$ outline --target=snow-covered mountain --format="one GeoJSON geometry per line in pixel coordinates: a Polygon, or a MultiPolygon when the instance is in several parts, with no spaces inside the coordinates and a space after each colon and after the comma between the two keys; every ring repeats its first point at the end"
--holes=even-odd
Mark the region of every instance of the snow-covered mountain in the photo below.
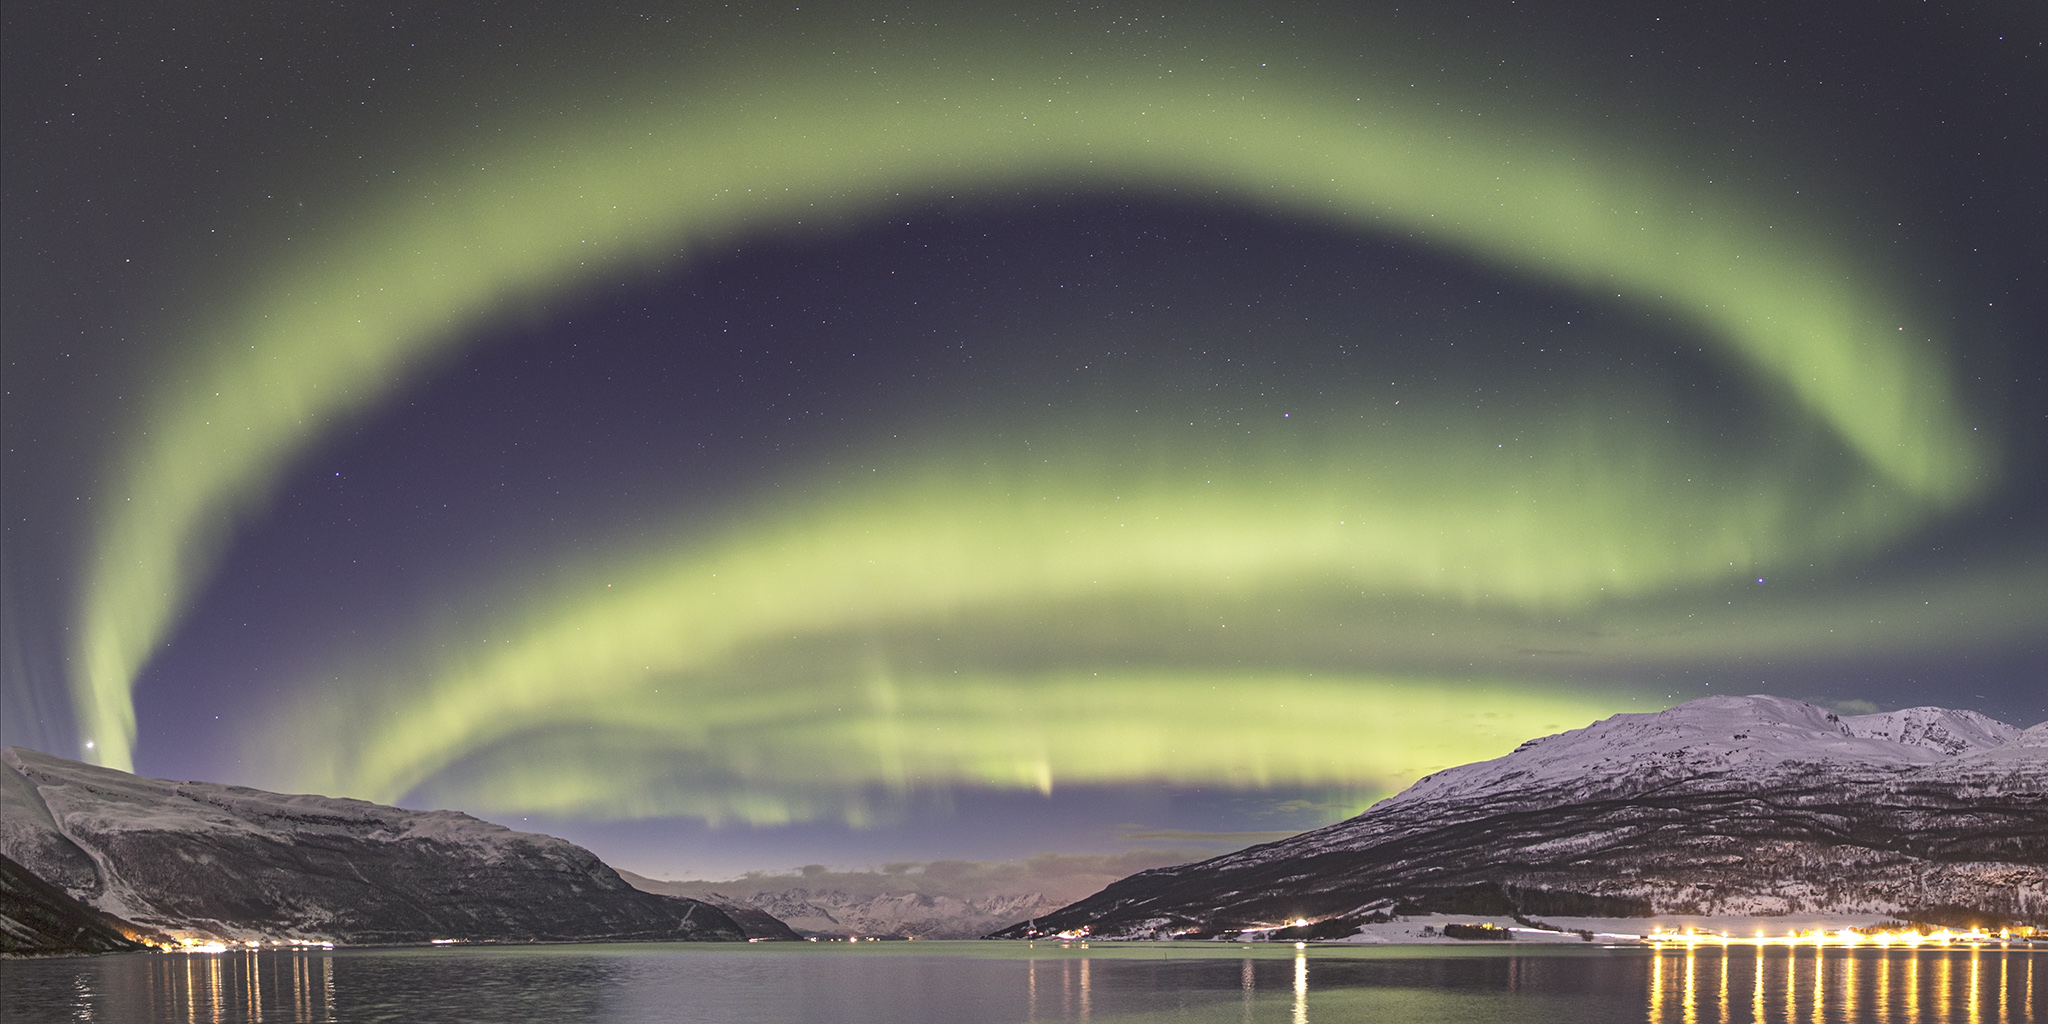
{"type": "Polygon", "coordinates": [[[666,882],[639,875],[629,870],[617,869],[622,879],[640,891],[696,900],[718,908],[737,924],[749,941],[801,941],[806,937],[784,921],[750,902],[716,890],[692,887],[685,883],[666,882]]]}
{"type": "Polygon", "coordinates": [[[744,892],[730,886],[718,891],[696,885],[629,878],[635,884],[650,891],[686,895],[715,904],[733,914],[733,907],[757,909],[807,936],[832,937],[857,936],[896,936],[925,939],[974,939],[1006,924],[1056,910],[1066,902],[1037,893],[991,895],[973,899],[916,892],[856,893],[843,890],[798,888],[744,892]]]}
{"type": "Polygon", "coordinates": [[[815,935],[905,936],[926,939],[957,939],[977,937],[1010,922],[1055,909],[1062,903],[1039,893],[994,894],[975,898],[917,893],[856,894],[838,890],[815,891],[799,888],[780,892],[760,892],[749,898],[749,902],[789,922],[791,926],[815,935]]]}
{"type": "Polygon", "coordinates": [[[1749,914],[1828,913],[2005,919],[2048,925],[2048,722],[2023,731],[1973,712],[1927,707],[1847,718],[1793,699],[1752,696],[1706,698],[1658,713],[1619,715],[1584,728],[1530,741],[1504,757],[1437,772],[1347,822],[1202,862],[1139,873],[1063,910],[998,933],[1008,937],[1081,928],[1101,937],[1208,936],[1305,920],[1283,936],[1335,937],[1396,914],[1449,913],[1639,917],[1654,914],[1749,914]]]}
{"type": "Polygon", "coordinates": [[[1137,871],[1188,861],[1184,850],[1134,849],[1112,854],[1039,853],[1023,858],[997,861],[937,860],[926,862],[895,862],[860,870],[834,870],[816,863],[780,873],[756,872],[731,880],[658,880],[620,871],[625,880],[646,891],[695,898],[719,906],[753,934],[745,914],[749,911],[774,916],[800,932],[814,937],[893,936],[933,939],[976,938],[1004,925],[1055,911],[1137,871]]]}
{"type": "Polygon", "coordinates": [[[477,941],[740,940],[743,933],[723,912],[699,901],[641,892],[588,851],[557,838],[515,831],[451,811],[412,811],[355,800],[273,793],[227,785],[152,779],[10,747],[0,753],[0,853],[92,908],[166,932],[229,939],[294,938],[352,943],[393,943],[451,939],[477,941]]]}

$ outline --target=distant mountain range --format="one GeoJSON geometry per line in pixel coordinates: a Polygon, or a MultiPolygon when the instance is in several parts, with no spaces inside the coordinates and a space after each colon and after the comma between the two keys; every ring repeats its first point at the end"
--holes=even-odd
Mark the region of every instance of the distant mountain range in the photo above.
{"type": "Polygon", "coordinates": [[[1141,872],[1079,902],[995,933],[998,938],[1081,930],[1102,938],[1213,937],[1253,930],[1277,938],[1340,937],[1397,915],[1444,913],[1524,916],[1644,917],[1654,914],[1863,914],[1934,921],[2048,925],[2048,722],[2023,731],[1974,713],[1929,707],[1849,717],[1794,700],[1755,696],[1705,698],[1659,713],[1623,715],[1527,743],[1505,757],[1438,772],[1345,822],[1205,861],[1141,872]]]}
{"type": "Polygon", "coordinates": [[[725,909],[746,927],[745,909],[770,915],[805,935],[823,938],[855,936],[969,940],[1015,922],[1055,911],[1137,871],[1188,860],[1186,852],[1167,849],[1132,849],[1113,854],[1037,854],[1021,859],[998,861],[942,860],[892,863],[864,871],[835,871],[817,863],[782,874],[756,873],[725,881],[650,879],[622,870],[625,880],[647,891],[700,899],[725,909]]]}
{"type": "Polygon", "coordinates": [[[851,892],[844,889],[795,887],[772,889],[716,883],[665,882],[622,872],[629,882],[650,892],[685,895],[720,907],[744,925],[747,912],[761,914],[807,937],[895,937],[929,939],[975,939],[1010,923],[1056,910],[1070,901],[1051,898],[1041,892],[991,894],[969,898],[912,891],[851,892]]]}
{"type": "Polygon", "coordinates": [[[161,932],[226,940],[291,938],[352,944],[422,943],[437,939],[475,941],[742,940],[746,933],[728,915],[704,902],[636,890],[590,852],[560,839],[515,831],[451,811],[416,812],[354,800],[282,795],[242,787],[146,778],[18,748],[0,750],[0,854],[33,878],[19,882],[11,865],[0,889],[0,930],[14,948],[14,922],[31,948],[35,936],[71,929],[90,948],[115,948],[121,933],[161,932]],[[35,879],[83,904],[90,912],[49,900],[35,879]],[[93,931],[94,917],[115,934],[93,931]]]}

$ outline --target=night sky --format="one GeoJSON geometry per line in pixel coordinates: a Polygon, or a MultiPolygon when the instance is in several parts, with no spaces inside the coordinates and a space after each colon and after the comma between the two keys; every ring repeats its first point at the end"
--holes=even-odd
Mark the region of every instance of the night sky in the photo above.
{"type": "Polygon", "coordinates": [[[1159,848],[1192,856],[1339,819],[1427,773],[1602,717],[1724,692],[1782,694],[1853,713],[1937,703],[2027,726],[2048,717],[2048,29],[2026,3],[1458,4],[1065,7],[434,5],[7,5],[4,30],[4,741],[152,774],[457,809],[585,843],[619,866],[657,875],[1159,848]]]}

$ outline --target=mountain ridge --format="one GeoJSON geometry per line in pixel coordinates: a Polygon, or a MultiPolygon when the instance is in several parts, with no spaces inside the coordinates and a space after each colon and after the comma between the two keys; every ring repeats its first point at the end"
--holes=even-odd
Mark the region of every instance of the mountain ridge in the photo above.
{"type": "Polygon", "coordinates": [[[672,883],[626,875],[629,881],[647,891],[689,896],[721,907],[737,921],[746,910],[771,916],[807,938],[892,937],[927,939],[976,939],[995,926],[1064,905],[1038,892],[993,894],[977,898],[915,892],[862,894],[833,889],[748,890],[730,885],[719,888],[699,883],[672,883]]]}
{"type": "Polygon", "coordinates": [[[231,941],[288,939],[356,944],[421,943],[437,939],[496,942],[654,940],[742,940],[743,931],[721,910],[700,901],[641,892],[590,852],[561,839],[516,831],[452,811],[413,811],[348,799],[282,794],[222,784],[151,779],[20,748],[0,750],[0,853],[92,909],[177,936],[231,941]]]}
{"type": "Polygon", "coordinates": [[[1613,917],[1706,912],[1766,915],[1804,912],[1957,915],[2048,924],[2048,722],[2024,731],[1971,712],[1926,707],[1850,718],[1798,700],[1760,696],[1704,698],[1663,712],[1619,716],[1524,744],[1506,756],[1437,772],[1347,821],[1201,862],[1139,873],[1052,915],[996,932],[998,938],[1086,929],[1097,937],[1205,937],[1255,930],[1294,937],[1335,937],[1398,914],[1438,912],[1613,917]]]}

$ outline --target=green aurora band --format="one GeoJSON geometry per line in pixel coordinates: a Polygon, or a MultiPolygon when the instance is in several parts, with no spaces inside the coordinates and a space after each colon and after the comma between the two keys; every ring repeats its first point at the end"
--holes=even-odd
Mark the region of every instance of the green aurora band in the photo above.
{"type": "Polygon", "coordinates": [[[72,660],[80,731],[102,764],[130,768],[136,726],[129,690],[230,537],[306,445],[386,397],[510,306],[556,299],[768,224],[860,219],[917,196],[1071,185],[1191,192],[1402,236],[1548,283],[1669,315],[1701,333],[1812,429],[1813,440],[1751,464],[1733,462],[1654,417],[1549,422],[1511,468],[1487,459],[1504,426],[1467,416],[1375,433],[1333,428],[1304,449],[1165,453],[1135,480],[1082,437],[1050,464],[994,464],[970,446],[875,481],[821,484],[806,507],[765,509],[744,527],[620,554],[618,580],[533,595],[513,639],[362,692],[364,735],[344,733],[313,703],[288,715],[293,764],[319,790],[391,800],[453,772],[490,806],[579,806],[612,785],[611,813],[696,813],[761,821],[856,809],[865,790],[960,784],[1047,788],[1054,779],[1338,783],[1377,789],[1621,707],[1612,699],[1538,694],[1411,673],[1214,672],[1168,666],[1172,638],[1217,608],[1305,587],[1330,595],[1399,592],[1482,609],[1561,612],[1868,552],[1982,492],[1995,471],[1990,442],[1963,422],[1933,322],[1888,269],[1839,242],[1829,223],[1673,169],[1680,161],[1546,117],[1456,117],[1340,60],[1262,62],[1256,54],[1303,44],[1221,32],[1163,57],[1095,39],[910,29],[912,44],[850,37],[746,50],[678,85],[661,78],[575,123],[445,157],[355,208],[344,225],[273,263],[215,310],[152,399],[106,483],[72,660]],[[926,623],[1081,607],[1114,597],[1154,615],[1119,656],[1145,659],[1082,687],[1083,665],[1019,673],[970,657],[901,671],[856,639],[926,623]],[[552,737],[590,770],[546,785],[494,753],[523,734],[552,737]],[[692,798],[675,782],[621,783],[648,750],[734,780],[692,798]],[[1245,716],[1281,694],[1321,710],[1268,723],[1316,737],[1291,754],[1245,716]],[[1387,751],[1333,751],[1339,727],[1385,710],[1387,751]],[[1180,685],[1235,694],[1219,708],[1173,697],[1180,685]],[[674,705],[652,698],[664,682],[694,695],[674,705]],[[836,727],[819,707],[863,708],[836,727]],[[1687,477],[1701,483],[1680,502],[1669,488],[1687,477]]]}
{"type": "Polygon", "coordinates": [[[1538,610],[1560,615],[1703,584],[1789,557],[1826,557],[1890,534],[1898,506],[1851,485],[1817,498],[1773,466],[1728,466],[1647,417],[1595,432],[1566,415],[1552,435],[1508,452],[1481,439],[1505,431],[1461,409],[1412,429],[1383,426],[1305,445],[1322,463],[1242,440],[1134,447],[1159,461],[1146,471],[1118,467],[1105,443],[1079,436],[1066,451],[1037,444],[1038,464],[929,458],[897,479],[827,484],[818,496],[754,509],[722,533],[647,542],[576,584],[558,584],[501,619],[446,634],[427,662],[349,676],[386,679],[296,705],[267,736],[262,762],[291,765],[296,785],[393,801],[438,778],[435,799],[480,809],[626,815],[689,814],[769,823],[826,813],[873,817],[873,798],[955,785],[1033,788],[1142,779],[1386,792],[1433,770],[1500,754],[1517,742],[1626,708],[1624,696],[1329,668],[1361,640],[1401,661],[1400,635],[1375,637],[1356,620],[1391,613],[1417,634],[1467,630],[1448,650],[1502,645],[1499,624],[1473,632],[1472,617],[1538,610]],[[1669,478],[1691,473],[1699,484],[1674,504],[1669,478]],[[1301,650],[1318,633],[1339,648],[1334,657],[1301,650]],[[1249,657],[1254,668],[1222,677],[1215,667],[1249,657]],[[362,733],[335,725],[361,719],[381,724],[362,733]],[[1760,504],[1757,493],[1800,498],[1760,504]]]}

